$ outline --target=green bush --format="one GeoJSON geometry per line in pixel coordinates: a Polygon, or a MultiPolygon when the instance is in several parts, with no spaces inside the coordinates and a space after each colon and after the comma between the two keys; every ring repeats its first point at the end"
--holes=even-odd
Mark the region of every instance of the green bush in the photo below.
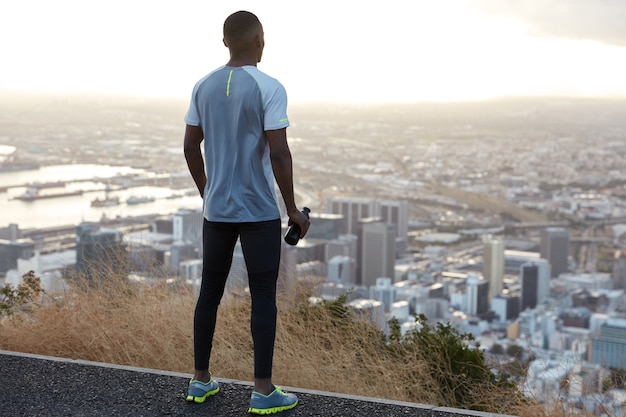
{"type": "Polygon", "coordinates": [[[512,344],[508,346],[506,350],[506,354],[511,357],[518,358],[518,360],[523,353],[524,353],[524,349],[520,346],[515,344],[512,344]]]}
{"type": "Polygon", "coordinates": [[[428,325],[426,316],[422,314],[415,316],[417,326],[402,337],[399,324],[396,319],[392,319],[389,324],[390,328],[388,339],[390,350],[398,355],[409,355],[419,352],[419,357],[428,368],[430,373],[435,379],[443,401],[448,406],[472,409],[482,411],[492,411],[497,397],[502,401],[511,401],[520,398],[513,382],[509,381],[509,375],[505,373],[494,374],[486,364],[483,352],[479,347],[473,343],[474,337],[468,333],[461,334],[449,323],[438,322],[435,327],[428,325]]]}
{"type": "Polygon", "coordinates": [[[30,271],[22,276],[23,282],[17,288],[13,288],[10,284],[6,284],[0,291],[0,316],[10,316],[14,314],[17,309],[21,309],[27,305],[32,305],[44,292],[41,286],[40,278],[35,275],[33,271],[30,271]]]}

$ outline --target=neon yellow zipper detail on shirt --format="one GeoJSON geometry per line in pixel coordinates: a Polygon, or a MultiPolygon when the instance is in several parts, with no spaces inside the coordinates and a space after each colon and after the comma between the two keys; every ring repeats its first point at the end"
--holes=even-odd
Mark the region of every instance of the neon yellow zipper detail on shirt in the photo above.
{"type": "Polygon", "coordinates": [[[230,71],[227,83],[226,96],[229,96],[230,90],[230,85],[233,72],[233,70],[230,70],[230,71]]]}

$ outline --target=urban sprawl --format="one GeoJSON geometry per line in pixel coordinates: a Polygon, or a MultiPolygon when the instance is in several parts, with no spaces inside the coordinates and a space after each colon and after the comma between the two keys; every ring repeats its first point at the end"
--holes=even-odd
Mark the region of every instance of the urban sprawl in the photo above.
{"type": "MultiPolygon", "coordinates": [[[[450,322],[461,332],[471,333],[494,365],[512,359],[505,352],[517,349],[531,362],[521,387],[528,396],[551,405],[558,400],[597,414],[601,409],[623,414],[626,390],[603,391],[603,382],[614,372],[626,371],[626,124],[622,112],[625,103],[606,100],[529,99],[524,101],[453,104],[344,105],[292,106],[289,132],[299,206],[311,208],[311,229],[298,246],[283,245],[280,285],[285,292],[300,284],[311,290],[311,302],[333,300],[345,293],[353,312],[387,330],[389,319],[396,317],[404,333],[420,325],[415,316],[423,313],[431,322],[450,322]]],[[[201,203],[175,212],[111,218],[47,228],[22,228],[3,215],[0,237],[0,282],[17,284],[24,273],[33,270],[48,292],[61,291],[68,276],[77,272],[89,276],[104,252],[123,249],[129,266],[128,278],[146,284],[167,280],[198,287],[201,273],[201,203]]],[[[31,169],[46,165],[79,163],[118,164],[145,168],[149,174],[107,179],[107,185],[131,187],[148,183],[180,193],[195,192],[182,155],[182,119],[185,103],[99,102],[88,102],[102,118],[73,119],[72,104],[65,102],[29,130],[9,116],[0,120],[0,144],[16,147],[3,166],[31,169]],[[180,153],[167,151],[180,146],[180,153]]],[[[227,292],[246,290],[244,255],[237,246],[227,292]]],[[[30,118],[25,105],[14,112],[30,118]]],[[[125,202],[111,199],[111,207],[125,202]]],[[[129,203],[150,204],[155,199],[129,203]]]]}

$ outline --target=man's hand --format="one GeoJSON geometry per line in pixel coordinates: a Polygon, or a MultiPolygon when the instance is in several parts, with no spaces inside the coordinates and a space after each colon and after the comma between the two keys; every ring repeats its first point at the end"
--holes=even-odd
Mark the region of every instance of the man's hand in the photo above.
{"type": "Polygon", "coordinates": [[[296,210],[288,213],[289,219],[288,225],[297,224],[300,228],[300,239],[304,238],[309,228],[310,224],[310,220],[299,210],[296,210]]]}

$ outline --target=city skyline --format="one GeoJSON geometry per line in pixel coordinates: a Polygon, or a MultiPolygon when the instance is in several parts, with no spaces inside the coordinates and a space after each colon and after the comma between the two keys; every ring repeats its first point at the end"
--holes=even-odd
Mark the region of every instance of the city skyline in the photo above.
{"type": "Polygon", "coordinates": [[[194,83],[208,72],[227,61],[228,53],[221,41],[222,24],[227,15],[239,9],[247,9],[257,14],[265,27],[266,47],[260,69],[277,78],[286,86],[291,102],[329,101],[334,102],[455,101],[520,96],[626,97],[626,34],[622,24],[626,11],[626,4],[618,1],[562,0],[547,3],[536,0],[514,3],[485,0],[447,0],[435,2],[414,2],[395,0],[384,2],[322,1],[311,4],[276,1],[269,2],[239,1],[222,4],[190,0],[183,3],[136,1],[83,2],[72,0],[53,2],[32,0],[21,2],[5,2],[0,7],[0,36],[6,40],[0,47],[4,62],[0,70],[0,90],[71,92],[188,98],[194,83]]]}
{"type": "MultiPolygon", "coordinates": [[[[294,106],[290,138],[298,203],[311,208],[311,235],[294,247],[285,245],[279,287],[287,294],[294,294],[295,283],[303,283],[323,300],[333,300],[350,289],[346,306],[384,329],[390,314],[399,319],[401,333],[415,327],[414,312],[472,334],[490,356],[517,347],[538,356],[529,365],[538,369],[548,355],[563,358],[558,367],[573,355],[584,364],[583,372],[602,372],[602,355],[626,344],[605,344],[607,334],[623,333],[623,323],[615,320],[626,311],[624,260],[626,255],[626,173],[621,169],[626,149],[623,101],[550,99],[436,105],[338,106],[294,106]],[[568,229],[568,239],[552,239],[544,256],[567,269],[552,280],[541,257],[541,236],[548,226],[568,229]],[[502,252],[490,257],[480,236],[488,234],[503,242],[502,252]],[[501,285],[490,298],[486,269],[501,285]],[[359,282],[359,268],[366,277],[359,282]]],[[[8,160],[0,177],[0,206],[8,226],[0,224],[1,280],[15,286],[25,270],[41,276],[45,291],[63,291],[66,274],[79,269],[96,241],[114,242],[115,227],[124,233],[132,283],[173,283],[197,290],[200,270],[197,243],[201,212],[192,209],[166,214],[189,198],[195,208],[202,202],[185,167],[181,143],[183,105],[178,101],[71,99],[61,96],[0,100],[0,143],[8,160]],[[82,191],[83,195],[24,201],[18,197],[38,181],[43,194],[82,191]],[[73,210],[77,219],[99,212],[103,228],[82,234],[92,225],[83,222],[77,227],[63,224],[73,210]],[[16,215],[31,217],[31,226],[46,220],[46,228],[23,228],[16,215]],[[120,197],[109,206],[91,205],[104,197],[120,197]],[[141,204],[129,204],[131,195],[149,197],[141,204]]],[[[543,374],[530,375],[523,389],[551,396],[562,379],[543,374]]],[[[235,294],[242,291],[241,255],[236,253],[230,283],[235,294]]],[[[581,395],[571,391],[567,403],[576,405],[581,395]]],[[[573,370],[561,378],[577,377],[573,370]]]]}

